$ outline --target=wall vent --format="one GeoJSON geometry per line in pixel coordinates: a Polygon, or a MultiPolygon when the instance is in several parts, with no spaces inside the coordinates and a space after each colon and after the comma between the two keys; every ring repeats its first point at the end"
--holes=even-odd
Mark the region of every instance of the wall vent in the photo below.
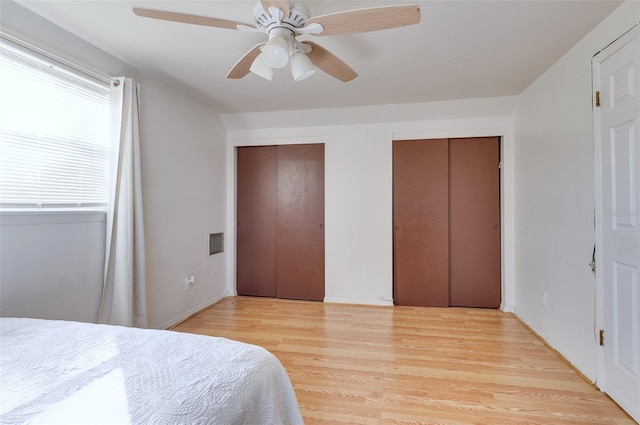
{"type": "Polygon", "coordinates": [[[212,254],[220,253],[224,251],[224,233],[216,233],[210,234],[209,247],[209,255],[214,255],[212,254]]]}

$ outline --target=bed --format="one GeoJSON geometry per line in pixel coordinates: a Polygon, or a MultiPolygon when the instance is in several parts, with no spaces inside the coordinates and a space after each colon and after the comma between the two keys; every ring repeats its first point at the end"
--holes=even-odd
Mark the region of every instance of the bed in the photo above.
{"type": "Polygon", "coordinates": [[[175,332],[73,322],[18,318],[1,318],[0,323],[0,423],[5,424],[204,424],[211,425],[252,424],[303,424],[295,394],[286,372],[276,357],[261,347],[221,338],[175,332]]]}

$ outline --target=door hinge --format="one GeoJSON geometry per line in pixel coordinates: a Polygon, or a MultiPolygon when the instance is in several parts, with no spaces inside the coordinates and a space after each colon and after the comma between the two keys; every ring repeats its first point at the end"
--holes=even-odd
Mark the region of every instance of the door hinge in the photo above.
{"type": "Polygon", "coordinates": [[[600,107],[600,93],[601,92],[597,91],[595,93],[595,105],[596,107],[600,107]]]}
{"type": "Polygon", "coordinates": [[[600,329],[602,330],[599,330],[599,344],[600,346],[604,346],[604,330],[600,329]]]}

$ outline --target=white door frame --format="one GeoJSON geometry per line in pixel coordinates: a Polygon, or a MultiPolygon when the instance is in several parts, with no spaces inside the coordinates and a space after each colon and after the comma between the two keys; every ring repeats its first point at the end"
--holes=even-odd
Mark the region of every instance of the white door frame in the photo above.
{"type": "MultiPolygon", "coordinates": [[[[598,252],[603,245],[604,233],[603,221],[604,219],[602,181],[602,162],[601,109],[596,106],[596,91],[600,91],[600,81],[601,75],[600,66],[603,62],[636,36],[640,36],[640,23],[638,23],[595,55],[592,60],[593,82],[593,94],[594,157],[595,173],[595,229],[596,259],[600,258],[598,252]]],[[[604,347],[599,346],[599,330],[604,329],[605,321],[604,288],[604,278],[602,269],[596,262],[596,307],[594,337],[597,345],[596,370],[596,384],[602,391],[607,392],[607,385],[605,373],[604,347]]]]}

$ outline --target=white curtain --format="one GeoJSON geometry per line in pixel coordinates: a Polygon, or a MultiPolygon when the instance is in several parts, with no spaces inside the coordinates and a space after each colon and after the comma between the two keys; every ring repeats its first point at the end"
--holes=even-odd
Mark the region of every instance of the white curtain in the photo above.
{"type": "Polygon", "coordinates": [[[147,327],[145,267],[145,255],[141,182],[139,131],[139,85],[129,78],[119,77],[112,82],[111,105],[113,145],[113,153],[110,194],[107,217],[104,283],[101,303],[97,322],[124,326],[147,327]]]}

